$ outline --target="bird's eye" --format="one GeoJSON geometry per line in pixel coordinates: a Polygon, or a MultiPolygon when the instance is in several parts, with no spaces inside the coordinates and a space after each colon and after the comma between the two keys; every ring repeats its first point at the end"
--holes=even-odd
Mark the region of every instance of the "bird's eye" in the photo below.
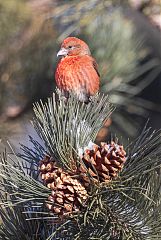
{"type": "Polygon", "coordinates": [[[69,49],[72,49],[72,46],[68,46],[69,49]]]}

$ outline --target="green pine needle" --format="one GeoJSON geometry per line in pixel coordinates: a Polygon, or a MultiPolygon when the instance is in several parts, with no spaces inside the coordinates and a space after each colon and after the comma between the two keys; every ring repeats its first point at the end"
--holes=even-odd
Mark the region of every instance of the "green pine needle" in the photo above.
{"type": "Polygon", "coordinates": [[[49,98],[47,103],[42,102],[34,104],[35,120],[34,118],[33,124],[38,134],[42,139],[46,146],[49,152],[60,165],[62,165],[71,171],[71,166],[74,160],[77,166],[77,161],[80,149],[84,149],[84,147],[87,147],[90,141],[94,142],[98,132],[103,125],[103,124],[109,117],[114,108],[112,106],[109,102],[107,96],[103,96],[99,95],[99,94],[91,99],[90,103],[86,104],[85,103],[81,103],[71,94],[67,101],[64,97],[62,97],[60,92],[58,92],[58,99],[56,99],[56,95],[54,93],[52,98],[49,98]]]}
{"type": "MultiPolygon", "coordinates": [[[[161,239],[161,176],[160,172],[161,160],[161,136],[160,131],[151,133],[150,129],[145,127],[139,138],[127,147],[127,159],[123,170],[118,178],[105,185],[91,185],[88,190],[89,198],[85,205],[78,214],[75,213],[63,219],[59,219],[57,215],[51,213],[44,207],[48,197],[51,193],[49,189],[40,182],[38,169],[39,161],[46,154],[46,150],[36,141],[31,137],[32,148],[21,145],[23,152],[18,158],[14,152],[12,155],[5,153],[1,155],[0,172],[0,187],[2,191],[0,207],[2,222],[0,230],[0,239],[10,240],[16,240],[18,233],[21,238],[27,240],[32,239],[31,234],[37,240],[55,239],[68,240],[82,239],[123,240],[152,240],[161,239]],[[29,229],[34,221],[33,230],[29,235],[29,229]],[[26,228],[26,232],[21,230],[26,228]],[[18,232],[14,232],[17,228],[18,232]]],[[[87,146],[90,140],[94,141],[97,133],[104,121],[109,115],[109,104],[107,97],[101,96],[92,99],[88,105],[81,104],[72,96],[66,101],[60,94],[57,102],[54,95],[47,103],[36,104],[34,108],[36,116],[34,121],[34,125],[45,144],[48,149],[47,152],[53,155],[62,166],[69,169],[68,162],[77,157],[80,148],[87,146]]]]}

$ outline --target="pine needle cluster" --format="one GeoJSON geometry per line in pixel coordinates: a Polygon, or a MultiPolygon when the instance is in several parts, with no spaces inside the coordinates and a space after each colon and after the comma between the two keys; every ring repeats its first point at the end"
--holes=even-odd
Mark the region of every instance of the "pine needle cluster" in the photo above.
{"type": "Polygon", "coordinates": [[[88,105],[79,103],[72,95],[66,101],[58,91],[57,98],[55,94],[45,103],[41,102],[35,104],[34,108],[35,116],[33,124],[38,134],[42,140],[43,144],[39,143],[31,137],[29,139],[32,144],[32,148],[21,144],[21,154],[4,152],[1,156],[0,168],[1,208],[0,214],[2,221],[0,227],[0,239],[9,240],[25,239],[29,240],[80,239],[93,239],[128,240],[161,239],[161,177],[160,173],[161,161],[161,131],[152,131],[146,125],[138,139],[126,147],[127,156],[125,164],[118,176],[107,183],[90,184],[87,189],[88,195],[88,199],[80,210],[67,215],[61,215],[51,212],[47,207],[48,197],[51,193],[51,191],[40,178],[40,161],[49,153],[55,161],[58,167],[71,174],[73,170],[73,162],[77,166],[82,165],[81,154],[87,148],[90,141],[94,141],[100,128],[111,113],[113,109],[106,96],[95,96],[88,105]]]}

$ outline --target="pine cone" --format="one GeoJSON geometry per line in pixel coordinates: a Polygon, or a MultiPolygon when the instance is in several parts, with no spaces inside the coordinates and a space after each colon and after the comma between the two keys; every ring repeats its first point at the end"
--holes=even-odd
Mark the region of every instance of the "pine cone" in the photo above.
{"type": "Polygon", "coordinates": [[[82,160],[83,162],[80,167],[80,174],[82,178],[85,183],[85,186],[88,186],[90,181],[89,179],[89,175],[91,176],[93,181],[96,182],[105,182],[107,183],[118,176],[118,174],[122,169],[126,160],[126,153],[124,150],[122,145],[119,145],[113,141],[109,144],[102,142],[100,146],[94,144],[92,150],[90,149],[86,149],[83,155],[82,160]]]}
{"type": "Polygon", "coordinates": [[[50,190],[51,188],[51,194],[48,198],[47,208],[54,213],[56,213],[62,215],[70,214],[70,213],[79,211],[87,199],[87,192],[83,185],[78,180],[68,173],[57,167],[56,164],[50,156],[46,156],[40,163],[40,171],[42,179],[45,183],[50,190]]]}

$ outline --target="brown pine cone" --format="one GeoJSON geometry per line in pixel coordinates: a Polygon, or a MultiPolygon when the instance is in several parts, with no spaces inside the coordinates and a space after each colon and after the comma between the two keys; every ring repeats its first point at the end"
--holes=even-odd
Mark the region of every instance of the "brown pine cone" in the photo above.
{"type": "Polygon", "coordinates": [[[124,150],[122,145],[119,145],[113,141],[109,144],[103,142],[102,141],[101,146],[99,146],[95,144],[93,145],[92,149],[86,149],[84,153],[82,159],[82,163],[79,170],[80,170],[80,174],[85,182],[85,184],[87,187],[91,179],[95,182],[105,182],[107,183],[118,176],[118,174],[122,169],[126,160],[126,153],[124,150]]]}
{"type": "Polygon", "coordinates": [[[61,215],[64,215],[79,211],[87,199],[88,196],[85,187],[80,183],[78,179],[66,172],[62,169],[57,167],[56,164],[50,156],[46,156],[40,163],[40,171],[42,179],[45,183],[50,190],[51,188],[51,195],[48,197],[47,206],[51,212],[61,215]]]}

